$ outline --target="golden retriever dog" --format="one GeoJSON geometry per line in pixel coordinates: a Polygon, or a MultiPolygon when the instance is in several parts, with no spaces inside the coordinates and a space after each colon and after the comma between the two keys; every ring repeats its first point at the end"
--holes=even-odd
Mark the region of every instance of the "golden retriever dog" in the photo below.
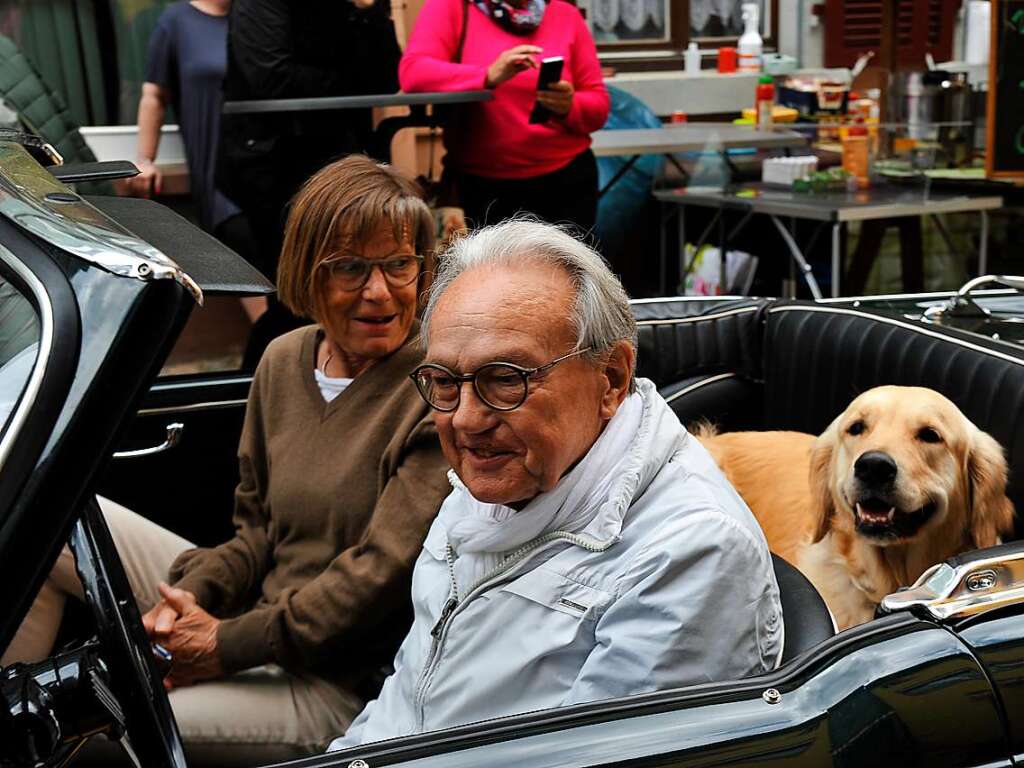
{"type": "Polygon", "coordinates": [[[859,395],[819,437],[795,432],[743,432],[719,434],[706,426],[697,427],[697,435],[756,516],[765,533],[771,550],[797,566],[820,591],[840,630],[870,620],[882,597],[914,582],[930,566],[961,552],[997,544],[1012,529],[1014,506],[1006,496],[1007,465],[1001,445],[967,419],[951,401],[931,389],[883,385],[859,395]]]}

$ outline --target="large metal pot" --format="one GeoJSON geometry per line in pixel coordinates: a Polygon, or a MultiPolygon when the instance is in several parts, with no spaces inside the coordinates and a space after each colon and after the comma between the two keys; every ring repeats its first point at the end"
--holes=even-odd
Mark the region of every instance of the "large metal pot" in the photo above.
{"type": "Polygon", "coordinates": [[[963,166],[969,160],[973,151],[973,122],[972,93],[965,73],[955,73],[942,70],[932,70],[924,72],[901,72],[894,75],[890,92],[890,113],[892,122],[906,124],[908,137],[925,142],[937,142],[942,158],[949,167],[963,166]]]}

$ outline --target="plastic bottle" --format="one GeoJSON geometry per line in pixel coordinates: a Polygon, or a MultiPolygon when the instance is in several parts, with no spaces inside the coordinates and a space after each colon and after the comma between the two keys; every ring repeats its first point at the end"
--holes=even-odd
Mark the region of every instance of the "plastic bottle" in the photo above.
{"type": "Polygon", "coordinates": [[[755,112],[757,129],[763,131],[771,131],[773,127],[773,113],[775,102],[775,89],[772,77],[766,75],[759,78],[759,83],[756,89],[755,112]]]}
{"type": "Polygon", "coordinates": [[[701,57],[697,43],[692,40],[685,52],[685,56],[684,60],[686,73],[691,74],[696,74],[700,72],[701,68],[701,57]]]}
{"type": "Polygon", "coordinates": [[[842,149],[843,169],[855,179],[857,187],[861,189],[867,188],[869,184],[869,142],[867,128],[862,124],[857,124],[850,127],[845,138],[842,143],[842,149]]]}
{"type": "Polygon", "coordinates": [[[758,31],[759,23],[759,6],[755,3],[743,3],[742,8],[742,16],[745,26],[745,30],[738,42],[738,68],[740,72],[754,73],[761,72],[763,48],[763,41],[758,31]]]}
{"type": "Polygon", "coordinates": [[[872,156],[877,156],[879,141],[880,107],[881,91],[877,88],[867,89],[866,97],[869,102],[868,107],[868,115],[865,122],[868,126],[868,130],[870,142],[870,147],[872,156]]]}

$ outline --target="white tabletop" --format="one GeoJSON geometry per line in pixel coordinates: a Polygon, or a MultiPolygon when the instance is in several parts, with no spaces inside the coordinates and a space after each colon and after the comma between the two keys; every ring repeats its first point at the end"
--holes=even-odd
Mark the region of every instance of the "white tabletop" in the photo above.
{"type": "Polygon", "coordinates": [[[593,134],[592,150],[596,156],[623,156],[653,154],[669,154],[693,151],[717,151],[736,148],[754,148],[758,149],[806,147],[809,143],[808,138],[802,134],[792,130],[760,131],[751,127],[728,124],[710,124],[672,124],[659,128],[612,130],[602,130],[593,134]]]}

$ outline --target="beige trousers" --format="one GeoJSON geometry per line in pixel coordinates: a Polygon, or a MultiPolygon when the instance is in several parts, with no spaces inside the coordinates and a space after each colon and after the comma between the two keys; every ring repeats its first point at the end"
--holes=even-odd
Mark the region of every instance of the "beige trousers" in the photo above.
{"type": "MultiPolygon", "coordinates": [[[[217,680],[172,690],[169,697],[185,745],[190,764],[249,765],[296,758],[322,751],[330,740],[344,732],[363,704],[352,692],[313,676],[290,673],[272,664],[217,680]]],[[[99,502],[141,613],[148,611],[159,599],[157,584],[166,579],[172,561],[193,544],[118,504],[100,497],[99,502]]],[[[83,594],[70,550],[66,546],[1,662],[42,660],[51,652],[68,595],[81,599],[83,594]]]]}

